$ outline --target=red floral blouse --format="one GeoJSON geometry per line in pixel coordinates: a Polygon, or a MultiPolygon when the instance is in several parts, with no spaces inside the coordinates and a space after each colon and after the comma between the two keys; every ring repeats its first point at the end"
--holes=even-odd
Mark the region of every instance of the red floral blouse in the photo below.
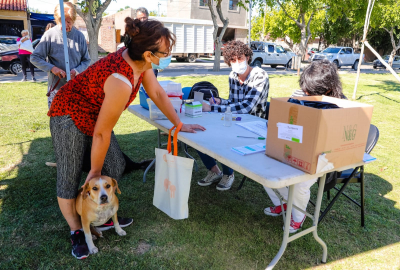
{"type": "MultiPolygon", "coordinates": [[[[77,75],[74,80],[71,80],[58,91],[51,105],[48,116],[53,117],[57,116],[70,115],[78,129],[82,131],[85,135],[93,136],[94,129],[105,95],[103,87],[107,78],[114,73],[118,73],[124,76],[134,85],[134,80],[133,71],[129,64],[123,59],[122,54],[125,48],[121,49],[96,62],[83,72],[77,75]]],[[[135,89],[133,89],[128,102],[125,107],[125,110],[135,98],[143,78],[143,73],[142,73],[135,89]]]]}

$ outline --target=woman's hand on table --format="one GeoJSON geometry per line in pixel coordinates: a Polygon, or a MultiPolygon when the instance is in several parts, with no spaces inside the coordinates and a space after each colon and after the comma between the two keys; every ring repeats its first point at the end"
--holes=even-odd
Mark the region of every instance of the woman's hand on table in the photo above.
{"type": "Polygon", "coordinates": [[[63,70],[55,66],[51,69],[51,71],[52,73],[61,79],[61,78],[65,78],[66,76],[66,72],[63,70]]]}
{"type": "Polygon", "coordinates": [[[196,133],[195,129],[196,130],[200,130],[202,131],[206,130],[203,126],[196,124],[183,124],[181,130],[181,131],[191,133],[196,133]]]}
{"type": "Polygon", "coordinates": [[[202,110],[203,112],[207,112],[211,111],[211,106],[207,103],[203,101],[202,104],[202,110]]]}
{"type": "Polygon", "coordinates": [[[73,80],[77,74],[76,75],[76,70],[75,69],[71,69],[70,72],[71,80],[73,80]]]}

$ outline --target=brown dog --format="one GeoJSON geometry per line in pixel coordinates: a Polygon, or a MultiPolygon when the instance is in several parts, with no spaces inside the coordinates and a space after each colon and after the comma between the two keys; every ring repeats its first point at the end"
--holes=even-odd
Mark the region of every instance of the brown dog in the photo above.
{"type": "Polygon", "coordinates": [[[88,247],[91,254],[97,253],[98,249],[93,242],[92,233],[97,236],[102,236],[102,232],[97,230],[94,226],[98,226],[102,225],[112,217],[117,234],[121,236],[127,235],[126,233],[119,225],[117,217],[117,211],[119,206],[119,202],[115,192],[121,193],[118,187],[117,181],[107,176],[101,176],[93,178],[79,190],[78,196],[76,200],[76,209],[81,218],[82,225],[88,247]],[[91,233],[91,228],[94,230],[91,233]]]}

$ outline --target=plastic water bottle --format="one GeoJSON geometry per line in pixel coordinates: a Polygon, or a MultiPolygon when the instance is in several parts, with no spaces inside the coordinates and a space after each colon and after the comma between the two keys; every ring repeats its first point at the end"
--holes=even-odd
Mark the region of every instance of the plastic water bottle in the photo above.
{"type": "Polygon", "coordinates": [[[231,108],[228,106],[225,113],[224,118],[224,126],[229,127],[232,125],[232,115],[231,108]]]}

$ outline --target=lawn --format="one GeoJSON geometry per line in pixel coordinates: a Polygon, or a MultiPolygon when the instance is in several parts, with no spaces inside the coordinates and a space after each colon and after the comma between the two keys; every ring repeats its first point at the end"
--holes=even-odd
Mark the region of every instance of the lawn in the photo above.
{"type": "MultiPolygon", "coordinates": [[[[120,183],[121,190],[119,215],[133,217],[135,224],[126,228],[127,236],[121,237],[111,230],[104,233],[104,238],[94,241],[100,252],[80,262],[71,256],[71,245],[69,239],[69,229],[58,208],[56,196],[56,169],[45,166],[45,161],[54,161],[54,157],[48,123],[46,88],[44,83],[16,83],[12,84],[0,84],[0,185],[0,269],[192,269],[264,269],[280,249],[282,234],[282,217],[275,218],[264,215],[263,208],[272,205],[263,188],[257,182],[247,181],[243,189],[237,193],[240,175],[236,174],[237,179],[232,190],[224,192],[216,191],[215,186],[201,187],[195,183],[207,173],[202,164],[198,173],[193,173],[189,203],[190,215],[188,220],[174,221],[153,206],[154,172],[150,172],[147,183],[141,183],[143,172],[137,171],[124,176],[120,183]]],[[[391,75],[362,74],[357,95],[357,101],[374,105],[373,124],[380,129],[380,140],[371,154],[379,160],[366,166],[366,227],[361,228],[359,209],[344,198],[339,199],[325,219],[319,226],[319,235],[328,245],[328,264],[320,264],[322,253],[320,246],[310,234],[291,243],[275,269],[400,269],[400,211],[399,144],[400,86],[391,75]]],[[[137,161],[153,157],[157,138],[155,128],[128,112],[124,112],[114,130],[124,152],[137,161]]],[[[294,89],[298,88],[298,76],[270,76],[270,97],[289,96],[294,89]]],[[[228,96],[228,76],[184,77],[168,78],[182,83],[185,87],[202,80],[207,80],[215,84],[224,98],[228,96]]],[[[355,74],[341,75],[345,94],[350,98],[354,87],[355,74]]],[[[349,188],[349,193],[358,199],[359,186],[353,183],[349,188]]],[[[312,200],[316,198],[316,185],[312,189],[312,200]]],[[[311,226],[311,219],[306,219],[305,228],[311,226]]],[[[323,207],[327,203],[324,196],[323,207]]]]}

